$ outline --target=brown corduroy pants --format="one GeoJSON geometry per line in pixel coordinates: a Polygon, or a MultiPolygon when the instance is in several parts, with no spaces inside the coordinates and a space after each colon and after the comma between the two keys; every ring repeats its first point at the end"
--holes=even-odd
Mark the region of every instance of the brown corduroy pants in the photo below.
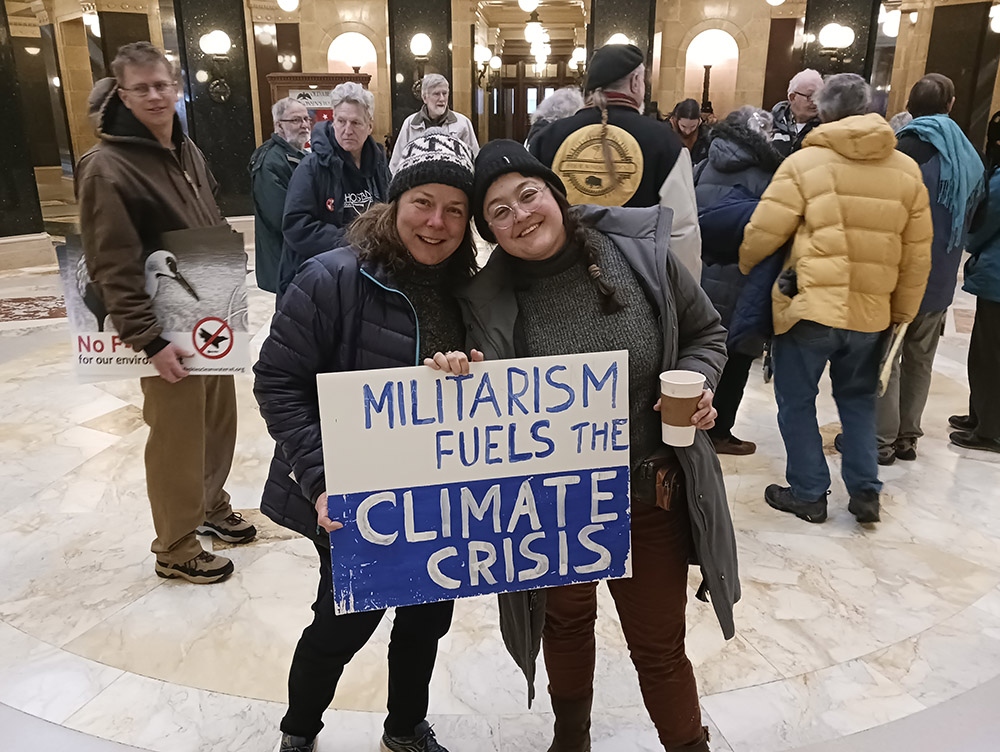
{"type": "Polygon", "coordinates": [[[146,482],[156,536],[150,548],[160,562],[171,564],[183,563],[197,556],[203,550],[194,532],[205,520],[216,522],[231,514],[230,498],[223,488],[231,468],[235,447],[237,423],[237,412],[234,380],[232,376],[188,376],[173,385],[158,376],[140,379],[144,397],[143,416],[150,429],[145,449],[146,482]]]}
{"type": "MultiPolygon", "coordinates": [[[[696,680],[685,650],[685,616],[688,564],[693,554],[693,543],[686,503],[675,501],[670,512],[633,502],[631,526],[632,578],[608,581],[634,666],[637,672],[644,703],[664,748],[682,747],[702,738],[702,726],[696,680]]],[[[582,699],[592,694],[595,665],[595,625],[597,613],[597,582],[549,589],[546,593],[546,617],[542,645],[551,696],[565,700],[582,699]]]]}

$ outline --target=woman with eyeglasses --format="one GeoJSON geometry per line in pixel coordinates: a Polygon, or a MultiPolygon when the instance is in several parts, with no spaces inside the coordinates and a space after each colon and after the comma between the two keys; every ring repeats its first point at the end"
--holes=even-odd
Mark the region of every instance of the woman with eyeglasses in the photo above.
{"type": "MultiPolygon", "coordinates": [[[[727,639],[734,634],[732,608],[739,595],[735,543],[720,466],[708,436],[699,430],[694,446],[675,450],[686,477],[685,490],[664,509],[637,498],[642,482],[634,470],[663,447],[657,411],[659,372],[677,368],[698,371],[715,387],[725,362],[725,331],[710,301],[669,249],[672,212],[665,208],[569,207],[561,180],[516,142],[501,140],[487,143],[477,156],[473,209],[481,236],[498,244],[487,265],[458,295],[468,329],[472,360],[558,355],[628,349],[630,463],[632,468],[632,578],[608,581],[637,672],[645,704],[665,750],[708,750],[707,732],[702,726],[696,682],[684,648],[687,566],[697,560],[705,577],[701,592],[708,591],[727,639]]],[[[506,645],[526,676],[532,698],[537,653],[541,642],[556,720],[551,752],[584,752],[590,749],[590,722],[595,664],[596,582],[500,596],[501,627],[506,645]]],[[[691,421],[700,429],[711,428],[715,419],[711,390],[706,390],[691,421]]],[[[441,352],[427,364],[447,370],[468,369],[463,354],[441,352]]]]}
{"type": "MultiPolygon", "coordinates": [[[[439,350],[458,350],[464,342],[464,327],[454,290],[476,271],[476,252],[469,221],[473,158],[468,146],[442,131],[430,130],[404,147],[399,166],[388,188],[388,203],[378,203],[351,223],[348,245],[306,261],[281,298],[256,367],[254,392],[276,449],[260,508],[270,519],[313,540],[320,559],[319,587],[312,620],[297,644],[289,674],[289,707],[281,723],[281,752],[314,752],[323,714],[332,701],[344,667],[368,641],[381,621],[384,610],[335,615],[330,546],[342,525],[337,507],[327,505],[316,381],[317,373],[411,366],[439,350]]],[[[449,601],[396,608],[388,651],[389,699],[381,752],[445,752],[427,722],[428,690],[439,641],[450,629],[453,604],[449,601]]],[[[374,467],[385,458],[373,458],[374,467]]]]}

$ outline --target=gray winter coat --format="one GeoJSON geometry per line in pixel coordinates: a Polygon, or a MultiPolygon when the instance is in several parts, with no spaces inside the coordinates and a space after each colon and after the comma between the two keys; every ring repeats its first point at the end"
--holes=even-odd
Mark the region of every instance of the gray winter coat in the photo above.
{"type": "MultiPolygon", "coordinates": [[[[725,331],[711,302],[669,249],[672,211],[664,207],[634,208],[583,206],[577,208],[583,221],[608,237],[629,263],[658,311],[663,331],[663,369],[689,369],[706,375],[708,388],[715,389],[725,363],[725,331]]],[[[704,432],[698,432],[694,446],[676,450],[687,477],[688,502],[696,554],[704,579],[697,598],[706,601],[708,592],[726,639],[734,637],[733,606],[740,598],[735,537],[727,503],[722,471],[710,440],[704,432]]],[[[488,360],[517,357],[514,334],[518,312],[508,255],[498,248],[484,269],[456,296],[461,304],[469,333],[468,346],[482,350],[488,360]]],[[[545,610],[545,590],[501,594],[499,598],[501,630],[506,647],[527,678],[530,704],[534,696],[535,665],[540,646],[545,610]]]]}

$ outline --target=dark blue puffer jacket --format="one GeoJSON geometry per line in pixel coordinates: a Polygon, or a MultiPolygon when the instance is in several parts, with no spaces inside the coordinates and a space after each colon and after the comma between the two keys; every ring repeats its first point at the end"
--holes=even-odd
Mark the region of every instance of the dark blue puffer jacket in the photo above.
{"type": "Polygon", "coordinates": [[[701,285],[721,315],[723,325],[728,329],[727,350],[757,357],[762,352],[765,338],[757,335],[743,336],[770,327],[770,283],[766,290],[766,305],[768,312],[763,321],[749,301],[761,302],[761,285],[774,282],[769,263],[768,270],[748,277],[741,273],[738,266],[738,249],[743,237],[743,229],[780,162],[780,157],[763,136],[741,125],[734,125],[724,121],[714,126],[708,159],[695,169],[695,190],[702,236],[703,260],[701,285]],[[756,286],[742,299],[750,278],[757,280],[756,286]],[[748,322],[736,317],[737,308],[745,315],[750,314],[754,320],[748,322]],[[742,190],[738,193],[732,192],[738,187],[742,190]],[[726,206],[718,206],[725,199],[726,206]]]}
{"type": "Polygon", "coordinates": [[[316,376],[320,373],[418,365],[419,338],[415,310],[404,294],[393,288],[392,279],[379,267],[361,262],[353,248],[343,248],[318,255],[305,263],[282,297],[255,367],[254,393],[276,448],[262,497],[261,511],[277,523],[311,538],[317,538],[315,500],[325,489],[316,376]]]}
{"type": "Polygon", "coordinates": [[[332,121],[322,121],[315,126],[311,136],[312,152],[304,158],[291,177],[285,200],[282,226],[283,246],[279,269],[278,296],[282,294],[302,264],[312,256],[347,245],[346,232],[355,212],[345,212],[346,195],[370,193],[374,203],[387,201],[390,176],[384,150],[369,136],[363,147],[360,170],[344,162],[350,158],[337,144],[332,121]]]}

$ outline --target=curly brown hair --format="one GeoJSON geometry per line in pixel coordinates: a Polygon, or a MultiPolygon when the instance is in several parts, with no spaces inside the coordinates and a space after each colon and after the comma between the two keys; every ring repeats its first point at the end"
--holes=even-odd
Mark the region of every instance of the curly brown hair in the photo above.
{"type": "MultiPolygon", "coordinates": [[[[398,273],[412,257],[400,237],[397,228],[397,218],[398,200],[388,203],[376,203],[350,223],[347,234],[348,241],[357,251],[361,259],[371,261],[383,267],[390,273],[398,273]]],[[[459,246],[448,260],[450,271],[457,282],[471,278],[478,271],[475,242],[472,233],[471,226],[467,222],[465,234],[459,246]]]]}

